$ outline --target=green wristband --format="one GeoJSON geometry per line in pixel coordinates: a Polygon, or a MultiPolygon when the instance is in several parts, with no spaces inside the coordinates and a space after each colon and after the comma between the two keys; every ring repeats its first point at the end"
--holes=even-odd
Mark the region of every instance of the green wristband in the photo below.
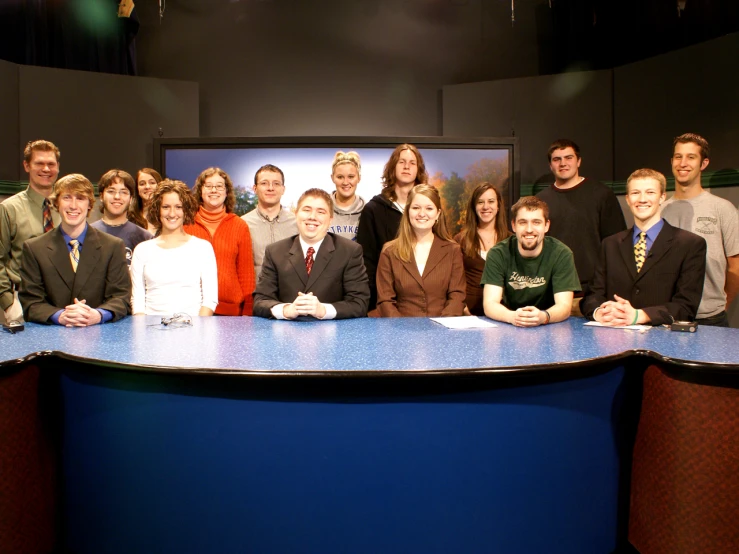
{"type": "Polygon", "coordinates": [[[633,320],[631,325],[635,325],[638,319],[639,309],[635,310],[635,315],[634,320],[633,320]]]}

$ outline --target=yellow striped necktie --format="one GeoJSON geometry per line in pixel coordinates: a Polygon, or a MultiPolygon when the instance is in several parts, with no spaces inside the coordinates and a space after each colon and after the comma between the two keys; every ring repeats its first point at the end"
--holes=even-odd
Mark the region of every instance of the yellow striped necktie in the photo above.
{"type": "Polygon", "coordinates": [[[634,252],[637,272],[641,272],[640,271],[646,259],[646,250],[647,246],[646,239],[646,232],[642,231],[639,236],[639,239],[634,246],[634,252]]]}
{"type": "Polygon", "coordinates": [[[70,258],[73,270],[76,273],[79,261],[79,241],[73,238],[68,244],[73,248],[70,252],[70,258]]]}

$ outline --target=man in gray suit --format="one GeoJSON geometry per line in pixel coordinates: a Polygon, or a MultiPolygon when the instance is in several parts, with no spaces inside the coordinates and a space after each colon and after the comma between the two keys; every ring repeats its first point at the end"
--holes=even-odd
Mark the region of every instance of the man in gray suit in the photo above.
{"type": "Polygon", "coordinates": [[[364,265],[361,246],[354,242],[327,232],[332,220],[333,208],[332,199],[326,191],[315,188],[304,192],[298,202],[296,217],[299,234],[272,244],[266,248],[262,272],[254,294],[254,315],[279,319],[313,318],[318,319],[340,319],[366,316],[369,297],[369,285],[364,265]]]}
{"type": "Polygon", "coordinates": [[[126,259],[125,246],[122,240],[97,230],[87,225],[86,219],[94,203],[93,185],[84,175],[70,174],[55,182],[50,199],[52,206],[61,215],[61,224],[50,232],[27,241],[24,245],[21,258],[19,298],[26,320],[39,323],[50,323],[71,327],[82,327],[119,319],[130,313],[131,283],[126,259]]]}

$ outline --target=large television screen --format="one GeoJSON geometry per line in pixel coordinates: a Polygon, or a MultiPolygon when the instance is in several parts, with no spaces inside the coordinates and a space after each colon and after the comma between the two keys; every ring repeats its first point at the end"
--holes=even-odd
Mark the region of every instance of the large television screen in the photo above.
{"type": "Polygon", "coordinates": [[[397,144],[408,143],[416,145],[424,159],[430,182],[440,190],[448,223],[456,230],[464,213],[465,204],[476,184],[487,181],[498,187],[509,208],[519,197],[517,153],[517,138],[389,137],[272,137],[257,138],[156,139],[154,147],[155,166],[166,178],[182,180],[192,187],[200,171],[212,166],[220,167],[230,175],[237,190],[237,213],[242,214],[254,208],[257,202],[252,190],[256,170],[266,164],[273,164],[285,173],[285,193],[282,200],[284,206],[294,208],[301,193],[314,186],[332,192],[336,188],[331,180],[331,165],[337,150],[359,152],[362,169],[357,193],[367,201],[380,192],[383,169],[397,144]]]}

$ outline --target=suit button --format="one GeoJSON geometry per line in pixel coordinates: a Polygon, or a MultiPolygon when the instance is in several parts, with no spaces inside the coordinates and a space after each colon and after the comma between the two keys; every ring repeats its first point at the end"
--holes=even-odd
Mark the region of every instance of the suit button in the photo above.
{"type": "Polygon", "coordinates": [[[635,289],[635,294],[639,294],[640,293],[640,289],[638,288],[635,289]]]}

